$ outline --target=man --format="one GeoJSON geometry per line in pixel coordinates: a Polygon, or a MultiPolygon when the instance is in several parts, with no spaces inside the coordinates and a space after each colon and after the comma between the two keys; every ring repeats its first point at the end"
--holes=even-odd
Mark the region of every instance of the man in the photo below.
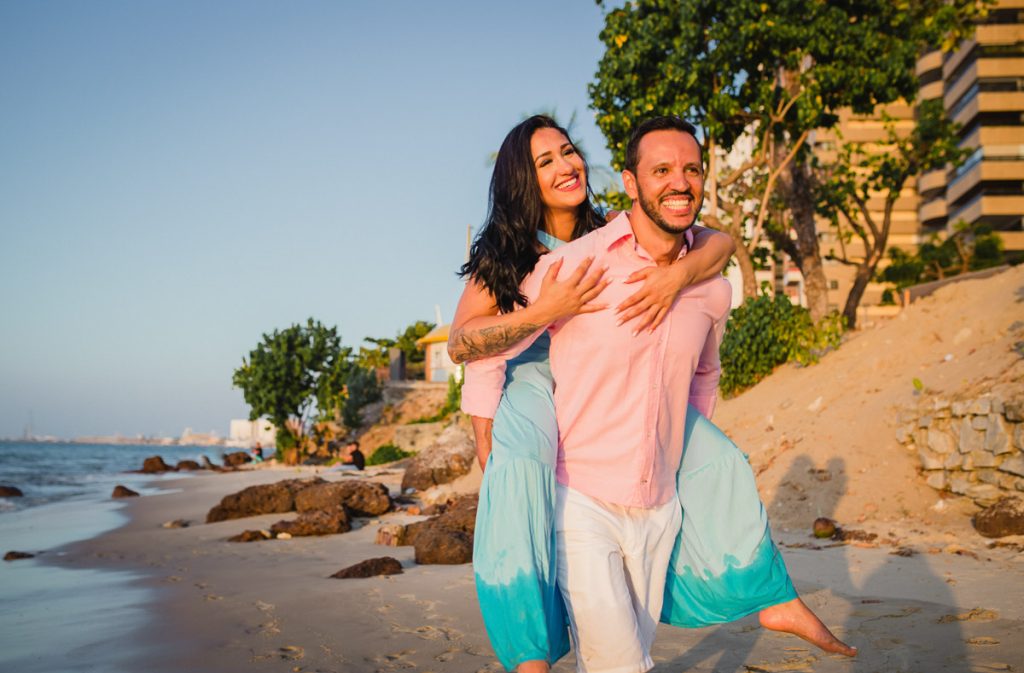
{"type": "Polygon", "coordinates": [[[341,460],[343,464],[349,465],[353,465],[357,470],[361,471],[365,469],[365,455],[361,452],[358,440],[351,440],[344,448],[341,455],[341,460]]]}
{"type": "MultiPolygon", "coordinates": [[[[720,370],[718,350],[732,295],[728,283],[720,276],[683,290],[657,329],[636,335],[609,310],[581,314],[552,327],[550,357],[560,441],[556,472],[558,482],[556,512],[558,582],[566,601],[580,670],[637,673],[651,669],[650,649],[661,610],[667,568],[682,518],[676,495],[676,475],[681,459],[687,402],[708,416],[713,409],[720,370]]],[[[693,239],[690,230],[703,201],[702,154],[693,126],[676,117],[658,117],[638,126],[628,146],[623,182],[634,206],[604,227],[543,256],[522,289],[533,302],[551,265],[562,259],[567,269],[593,256],[595,268],[608,267],[604,277],[612,281],[600,301],[615,306],[633,290],[621,280],[651,264],[667,265],[686,253],[693,239]]],[[[487,383],[499,396],[505,372],[494,370],[487,383]]],[[[506,355],[512,356],[530,346],[528,338],[506,355]]]]}

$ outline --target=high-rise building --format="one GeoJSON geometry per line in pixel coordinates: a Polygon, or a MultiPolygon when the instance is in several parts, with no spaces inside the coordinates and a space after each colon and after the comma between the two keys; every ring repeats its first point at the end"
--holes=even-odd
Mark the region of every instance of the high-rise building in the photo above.
{"type": "Polygon", "coordinates": [[[1024,252],[1024,76],[1024,0],[999,0],[977,27],[975,35],[950,53],[932,52],[922,56],[917,65],[921,99],[942,98],[947,113],[960,127],[960,146],[973,151],[962,165],[952,170],[937,170],[920,176],[916,185],[921,198],[918,213],[923,235],[938,232],[950,233],[958,223],[989,225],[1000,234],[1008,251],[1024,252]]]}
{"type": "MultiPolygon", "coordinates": [[[[895,204],[892,227],[887,246],[912,251],[935,235],[948,236],[959,223],[987,225],[998,232],[1009,254],[1024,256],[1024,66],[1024,0],[998,0],[977,27],[974,36],[949,53],[934,51],[921,56],[915,71],[920,83],[918,101],[941,98],[948,115],[959,125],[960,146],[973,151],[961,166],[930,171],[908,184],[895,204]]],[[[835,130],[816,134],[814,151],[825,161],[833,158],[839,141],[877,142],[882,152],[887,132],[880,110],[870,117],[844,112],[835,130]]],[[[829,300],[832,308],[841,309],[853,281],[854,267],[826,260],[825,268],[829,283],[829,300]]],[[[823,254],[844,249],[852,259],[863,255],[863,247],[856,238],[843,242],[825,221],[819,228],[823,254]]],[[[911,129],[914,122],[914,108],[898,103],[883,108],[899,132],[911,129]]],[[[872,282],[860,303],[864,314],[876,313],[885,285],[872,282]]],[[[869,200],[869,208],[881,219],[883,194],[869,200]]]]}

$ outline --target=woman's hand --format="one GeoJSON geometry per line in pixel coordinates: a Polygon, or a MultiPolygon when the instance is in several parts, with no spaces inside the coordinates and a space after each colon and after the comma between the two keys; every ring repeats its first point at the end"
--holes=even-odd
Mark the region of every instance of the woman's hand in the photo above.
{"type": "Polygon", "coordinates": [[[684,265],[678,263],[666,266],[649,266],[632,273],[626,280],[626,284],[644,281],[643,286],[615,308],[619,317],[618,324],[621,325],[635,318],[640,318],[633,329],[634,336],[645,329],[654,330],[660,325],[680,290],[691,282],[684,265]]]}
{"type": "Polygon", "coordinates": [[[541,323],[550,324],[560,319],[579,314],[596,312],[608,308],[608,304],[599,304],[593,302],[611,282],[602,278],[607,268],[598,268],[590,271],[594,258],[589,257],[580,263],[572,273],[563,280],[558,280],[558,275],[563,265],[564,259],[559,259],[551,265],[542,282],[539,296],[531,307],[541,323]]]}

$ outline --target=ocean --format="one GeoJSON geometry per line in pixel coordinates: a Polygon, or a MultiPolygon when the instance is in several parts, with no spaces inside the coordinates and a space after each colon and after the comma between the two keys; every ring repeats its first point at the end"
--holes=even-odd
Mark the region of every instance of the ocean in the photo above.
{"type": "Polygon", "coordinates": [[[109,497],[118,483],[144,494],[156,492],[161,480],[186,476],[187,472],[158,475],[130,474],[126,471],[140,469],[146,456],[161,455],[170,466],[185,458],[200,461],[203,454],[219,465],[222,447],[0,442],[0,484],[20,488],[24,497],[0,498],[0,554],[18,550],[38,554],[37,558],[0,563],[0,670],[24,673],[80,673],[86,671],[132,673],[121,664],[130,649],[131,634],[150,617],[153,600],[150,591],[141,587],[136,573],[69,568],[46,562],[61,555],[60,546],[99,535],[123,525],[122,502],[109,497]]]}

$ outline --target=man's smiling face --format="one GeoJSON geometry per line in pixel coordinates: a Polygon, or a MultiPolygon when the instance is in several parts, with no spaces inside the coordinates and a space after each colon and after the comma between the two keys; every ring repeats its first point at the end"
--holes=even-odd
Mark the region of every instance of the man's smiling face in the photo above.
{"type": "Polygon", "coordinates": [[[701,148],[693,135],[677,130],[670,129],[649,132],[641,138],[638,148],[637,166],[632,191],[626,179],[627,192],[636,191],[631,196],[639,202],[644,213],[660,228],[667,233],[677,235],[683,233],[694,223],[703,203],[703,188],[704,184],[701,148]]]}

